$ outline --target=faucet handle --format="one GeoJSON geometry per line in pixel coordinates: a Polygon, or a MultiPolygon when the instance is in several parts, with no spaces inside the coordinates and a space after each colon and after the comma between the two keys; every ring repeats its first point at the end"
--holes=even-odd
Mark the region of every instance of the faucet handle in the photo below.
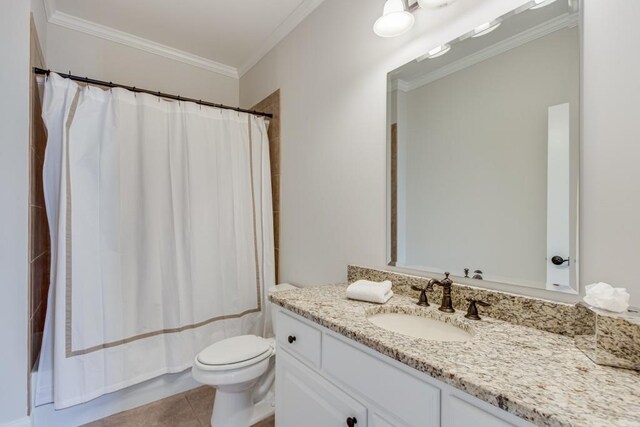
{"type": "Polygon", "coordinates": [[[450,273],[449,272],[445,272],[445,277],[442,281],[442,284],[445,285],[450,285],[454,282],[449,278],[450,273]]]}
{"type": "Polygon", "coordinates": [[[469,301],[469,306],[465,318],[473,320],[481,320],[478,314],[477,305],[481,306],[486,307],[490,306],[491,304],[484,301],[472,298],[467,298],[467,301],[469,301]]]}
{"type": "Polygon", "coordinates": [[[430,284],[423,288],[413,285],[412,284],[411,289],[415,290],[420,292],[419,301],[415,304],[422,306],[428,307],[430,305],[428,301],[427,292],[433,290],[433,286],[434,285],[430,284]]]}

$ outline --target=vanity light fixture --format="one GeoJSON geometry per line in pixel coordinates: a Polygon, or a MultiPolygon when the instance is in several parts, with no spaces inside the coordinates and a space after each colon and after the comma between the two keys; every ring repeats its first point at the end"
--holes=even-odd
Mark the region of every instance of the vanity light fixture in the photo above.
{"type": "Polygon", "coordinates": [[[375,34],[381,37],[393,37],[398,36],[410,30],[412,27],[415,21],[413,14],[406,9],[404,0],[386,0],[381,17],[377,19],[373,27],[375,34]]]}
{"type": "Polygon", "coordinates": [[[438,46],[430,50],[425,54],[417,58],[416,57],[416,62],[421,62],[428,59],[431,59],[439,57],[445,54],[451,50],[451,46],[448,44],[444,44],[439,46],[438,46]]]}
{"type": "Polygon", "coordinates": [[[493,20],[495,21],[488,22],[481,25],[477,27],[472,31],[472,36],[470,37],[479,37],[488,34],[496,29],[501,25],[501,21],[499,20],[493,20]]]}
{"type": "Polygon", "coordinates": [[[557,0],[533,0],[534,5],[531,8],[530,6],[530,10],[533,10],[544,7],[555,2],[557,0]]]}
{"type": "Polygon", "coordinates": [[[428,52],[426,56],[427,59],[431,59],[439,57],[445,54],[450,51],[451,47],[449,44],[444,44],[428,51],[428,52]]]}

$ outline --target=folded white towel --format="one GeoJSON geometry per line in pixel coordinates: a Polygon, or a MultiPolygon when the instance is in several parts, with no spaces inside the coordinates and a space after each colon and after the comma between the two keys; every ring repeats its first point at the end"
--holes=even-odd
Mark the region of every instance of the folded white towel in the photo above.
{"type": "Polygon", "coordinates": [[[365,280],[358,280],[347,287],[347,298],[376,303],[385,303],[393,296],[393,292],[391,289],[392,283],[388,280],[381,282],[376,282],[365,280]]]}

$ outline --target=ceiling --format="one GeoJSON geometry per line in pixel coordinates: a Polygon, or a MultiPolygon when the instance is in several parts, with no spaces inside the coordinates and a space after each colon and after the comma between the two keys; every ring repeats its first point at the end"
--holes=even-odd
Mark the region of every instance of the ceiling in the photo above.
{"type": "Polygon", "coordinates": [[[250,68],[319,5],[324,0],[122,0],[44,0],[49,22],[115,41],[205,68],[233,77],[239,77],[250,68]]]}

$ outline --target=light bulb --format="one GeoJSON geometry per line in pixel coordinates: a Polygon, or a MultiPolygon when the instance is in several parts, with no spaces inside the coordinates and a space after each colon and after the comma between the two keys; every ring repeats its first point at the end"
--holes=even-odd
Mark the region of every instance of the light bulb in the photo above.
{"type": "Polygon", "coordinates": [[[403,0],[387,0],[385,3],[382,16],[376,20],[373,29],[376,34],[381,37],[393,37],[401,35],[411,29],[415,20],[414,15],[407,11],[406,12],[403,0]]]}

